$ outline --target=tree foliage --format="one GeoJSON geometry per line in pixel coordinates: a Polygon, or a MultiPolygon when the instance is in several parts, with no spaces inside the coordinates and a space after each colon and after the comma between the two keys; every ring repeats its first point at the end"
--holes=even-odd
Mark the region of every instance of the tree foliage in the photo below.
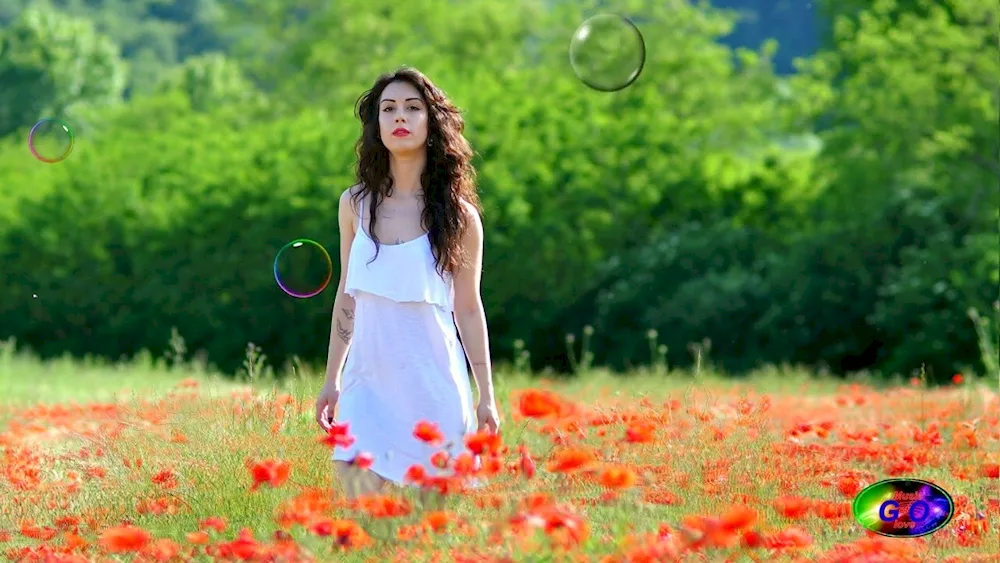
{"type": "Polygon", "coordinates": [[[64,116],[73,106],[106,105],[120,101],[124,85],[125,73],[117,45],[97,32],[90,21],[71,17],[57,12],[29,9],[9,26],[0,31],[0,106],[0,135],[5,135],[32,124],[43,117],[64,116]]]}
{"type": "MultiPolygon", "coordinates": [[[[200,53],[149,77],[149,89],[116,106],[112,79],[94,69],[114,68],[106,39],[57,13],[22,18],[2,36],[38,38],[45,26],[89,49],[53,49],[53,42],[20,40],[18,54],[48,48],[55,58],[48,67],[27,55],[0,59],[14,86],[0,102],[0,116],[24,116],[84,103],[68,114],[81,131],[73,157],[53,167],[30,160],[18,121],[0,147],[0,258],[5,292],[0,301],[0,327],[44,353],[132,354],[144,348],[162,349],[173,327],[227,370],[237,366],[249,340],[280,362],[294,354],[321,362],[328,336],[332,291],[310,300],[294,300],[276,288],[270,267],[276,251],[293,238],[308,237],[336,249],[336,196],[354,182],[352,146],[360,130],[352,104],[378,73],[402,64],[415,64],[440,84],[466,113],[467,135],[476,148],[487,240],[483,291],[497,358],[508,356],[516,339],[525,339],[537,364],[566,365],[564,335],[592,324],[597,360],[619,368],[649,361],[648,330],[655,329],[675,365],[690,361],[686,344],[710,339],[713,361],[735,372],[769,361],[825,364],[836,370],[869,367],[904,373],[926,365],[939,377],[980,361],[967,309],[989,310],[1000,282],[997,108],[997,7],[971,0],[952,0],[945,6],[877,0],[856,11],[836,12],[830,44],[787,77],[774,72],[774,42],[755,50],[728,48],[722,41],[737,25],[733,14],[677,0],[565,3],[431,0],[402,4],[380,0],[288,3],[245,0],[208,19],[227,23],[204,36],[227,37],[242,29],[244,40],[225,53],[200,53]],[[639,81],[612,95],[587,90],[574,77],[567,60],[568,39],[579,22],[600,10],[631,14],[646,35],[648,57],[639,81]],[[55,76],[69,67],[80,77],[103,76],[87,89],[41,88],[28,71],[55,76]]],[[[194,4],[148,5],[161,18],[188,18],[200,11],[194,4]]]]}

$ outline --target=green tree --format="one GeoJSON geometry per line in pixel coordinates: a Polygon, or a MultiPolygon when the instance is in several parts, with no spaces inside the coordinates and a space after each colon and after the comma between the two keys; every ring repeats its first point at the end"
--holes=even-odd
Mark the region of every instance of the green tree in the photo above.
{"type": "Polygon", "coordinates": [[[49,12],[57,12],[92,21],[100,34],[110,37],[121,49],[122,57],[131,64],[125,95],[149,93],[159,81],[162,73],[191,56],[224,49],[230,41],[225,36],[227,31],[219,25],[220,10],[213,0],[0,0],[0,27],[7,25],[28,8],[49,12]]]}
{"type": "Polygon", "coordinates": [[[0,153],[0,258],[5,295],[0,300],[0,327],[48,352],[97,352],[112,356],[164,345],[171,325],[226,368],[236,368],[247,340],[263,346],[277,362],[292,354],[321,360],[329,328],[330,292],[311,300],[291,300],[275,286],[270,268],[276,250],[303,235],[336,249],[336,200],[352,182],[353,146],[360,129],[352,104],[377,74],[406,62],[425,70],[466,111],[467,133],[476,149],[487,236],[484,290],[496,355],[508,355],[513,339],[524,338],[541,363],[560,364],[565,334],[593,322],[599,360],[620,366],[648,360],[644,331],[656,327],[676,364],[684,360],[687,342],[711,338],[713,359],[736,371],[763,362],[790,361],[838,365],[879,338],[885,344],[878,367],[902,372],[928,362],[939,374],[975,357],[965,307],[995,298],[996,240],[995,177],[975,156],[996,153],[987,123],[997,123],[988,77],[995,71],[988,18],[969,0],[954,0],[947,11],[870,10],[838,20],[837,40],[793,77],[776,78],[771,68],[772,44],[758,52],[734,51],[718,43],[735,22],[729,14],[683,2],[549,3],[433,0],[418,5],[348,0],[339,3],[234,5],[260,14],[243,22],[267,31],[269,38],[251,34],[256,50],[238,55],[255,81],[275,89],[264,103],[240,99],[241,74],[221,56],[193,60],[154,92],[117,107],[78,112],[91,131],[68,162],[43,167],[27,158],[20,139],[7,138],[0,153]],[[635,15],[646,36],[648,56],[643,74],[628,90],[610,94],[588,91],[573,75],[567,59],[568,39],[577,25],[600,8],[635,15]]]}
{"type": "Polygon", "coordinates": [[[242,106],[249,102],[262,100],[262,96],[245,76],[239,66],[222,55],[217,53],[193,56],[165,75],[157,88],[161,91],[176,89],[183,91],[190,99],[192,108],[198,111],[204,111],[209,108],[235,105],[242,106]]]}
{"type": "MultiPolygon", "coordinates": [[[[292,97],[282,116],[262,122],[234,121],[226,108],[209,106],[200,117],[152,109],[166,98],[153,98],[93,120],[102,130],[87,155],[72,162],[72,181],[23,171],[23,183],[51,182],[52,197],[18,204],[19,215],[38,217],[67,190],[85,191],[84,185],[105,185],[104,192],[143,194],[115,198],[171,215],[168,227],[146,219],[120,226],[124,230],[149,228],[151,232],[127,235],[96,231],[91,239],[135,240],[132,260],[161,277],[126,295],[142,295],[146,301],[178,291],[203,278],[220,284],[203,305],[179,296],[176,309],[164,306],[147,325],[163,328],[171,323],[198,334],[198,344],[218,353],[239,353],[246,339],[262,345],[288,340],[281,353],[321,354],[328,312],[298,303],[288,314],[318,316],[280,319],[273,303],[282,298],[268,272],[268,254],[298,235],[322,239],[333,234],[334,208],[323,211],[352,181],[353,144],[359,131],[352,103],[378,73],[407,62],[426,70],[467,112],[468,134],[477,150],[488,237],[485,294],[498,354],[504,354],[516,338],[529,338],[540,348],[567,308],[582,301],[600,280],[601,264],[666,226],[697,215],[711,221],[724,216],[745,224],[763,224],[812,196],[807,182],[809,154],[783,147],[789,134],[802,133],[794,119],[795,103],[774,104],[776,84],[765,53],[734,53],[714,40],[732,27],[731,17],[685,4],[621,3],[622,10],[646,13],[647,57],[645,73],[629,90],[609,95],[587,90],[573,75],[567,60],[568,38],[588,13],[586,7],[569,4],[549,7],[529,2],[506,5],[478,0],[470,3],[433,2],[418,6],[386,4],[394,18],[379,18],[380,3],[363,11],[361,3],[339,3],[309,20],[308,33],[286,37],[290,67],[301,70],[285,79],[288,85],[324,95],[292,97]],[[245,332],[209,333],[197,323],[211,318],[245,332]],[[241,280],[225,278],[215,261],[224,254],[241,280]],[[373,39],[384,41],[385,51],[372,50],[373,39]]],[[[57,249],[26,249],[23,243],[8,252],[54,253],[57,249]]],[[[117,297],[133,311],[140,308],[136,297],[117,297]]],[[[111,298],[92,289],[94,303],[108,303],[111,298]]],[[[130,324],[127,339],[145,339],[130,324]]],[[[131,215],[119,210],[113,224],[131,215]]],[[[61,225],[73,224],[63,211],[61,225]]],[[[160,345],[151,335],[145,345],[160,345]]]]}
{"type": "Polygon", "coordinates": [[[788,326],[795,309],[820,313],[831,322],[822,334],[843,334],[830,339],[827,352],[819,352],[799,339],[796,343],[815,356],[837,357],[876,338],[886,346],[878,365],[889,372],[908,372],[925,364],[945,378],[975,353],[975,332],[965,313],[968,306],[987,311],[996,296],[995,276],[985,275],[999,261],[995,211],[1000,205],[1000,134],[996,128],[1000,98],[995,79],[1000,75],[1000,5],[969,0],[896,2],[876,0],[860,13],[837,17],[831,48],[804,64],[802,81],[815,79],[814,88],[827,90],[817,124],[825,146],[819,165],[830,181],[812,211],[818,232],[806,234],[798,256],[805,264],[785,266],[781,292],[792,297],[787,314],[773,309],[767,318],[786,318],[774,326],[788,326]],[[819,276],[814,268],[825,262],[827,271],[819,276]]]}
{"type": "Polygon", "coordinates": [[[1000,5],[972,0],[948,0],[947,5],[915,0],[914,11],[899,12],[899,4],[891,0],[877,0],[856,18],[840,16],[835,23],[834,48],[810,61],[804,68],[821,82],[836,88],[822,119],[831,169],[839,178],[830,188],[837,193],[822,201],[831,218],[838,223],[858,216],[858,210],[876,210],[896,191],[904,187],[925,187],[943,193],[961,190],[969,200],[967,223],[977,214],[988,221],[995,184],[1000,177],[1000,140],[996,126],[1000,92],[995,78],[1000,75],[1000,5]]]}
{"type": "Polygon", "coordinates": [[[92,23],[86,20],[69,17],[57,12],[29,9],[10,26],[0,30],[0,88],[0,135],[5,135],[31,124],[43,117],[62,116],[75,107],[108,105],[120,102],[125,80],[125,73],[117,47],[110,39],[97,33],[92,23]]]}
{"type": "Polygon", "coordinates": [[[975,334],[965,312],[969,306],[985,311],[996,298],[1000,263],[995,214],[1000,201],[995,166],[1000,157],[995,76],[1000,75],[997,30],[997,7],[971,1],[897,3],[883,0],[837,16],[834,41],[823,53],[800,63],[804,71],[781,84],[775,102],[788,107],[790,122],[811,115],[821,151],[789,168],[800,181],[815,197],[799,198],[807,206],[778,206],[773,228],[759,220],[746,230],[723,225],[670,227],[628,259],[613,262],[612,282],[597,293],[599,331],[613,334],[603,355],[620,365],[643,353],[642,331],[657,328],[675,363],[688,361],[685,343],[709,337],[717,360],[726,368],[743,369],[764,361],[823,363],[837,370],[870,367],[905,373],[925,365],[943,379],[967,363],[978,364],[975,334]],[[732,326],[746,327],[734,335],[732,326]]]}

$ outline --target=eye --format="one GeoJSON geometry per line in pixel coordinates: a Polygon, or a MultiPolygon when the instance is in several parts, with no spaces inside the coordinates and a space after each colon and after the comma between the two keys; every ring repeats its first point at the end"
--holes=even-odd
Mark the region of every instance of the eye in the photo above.
{"type": "Polygon", "coordinates": [[[409,107],[411,108],[410,109],[414,111],[419,111],[421,108],[419,106],[413,105],[409,107]]]}
{"type": "Polygon", "coordinates": [[[392,106],[385,106],[382,111],[385,112],[392,111],[392,106]]]}

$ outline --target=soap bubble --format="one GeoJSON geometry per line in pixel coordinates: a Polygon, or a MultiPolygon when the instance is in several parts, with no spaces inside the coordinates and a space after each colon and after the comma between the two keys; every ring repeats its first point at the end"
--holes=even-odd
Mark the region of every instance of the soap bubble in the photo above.
{"type": "Polygon", "coordinates": [[[311,298],[321,293],[328,285],[332,277],[333,270],[331,258],[323,246],[316,242],[308,239],[301,238],[292,241],[280,249],[274,260],[274,277],[279,287],[288,295],[298,298],[311,298]]]}
{"type": "Polygon", "coordinates": [[[30,131],[28,143],[30,151],[35,158],[46,163],[57,163],[67,158],[73,151],[75,140],[73,132],[65,122],[57,119],[46,118],[37,122],[30,131]]]}
{"type": "Polygon", "coordinates": [[[644,40],[638,28],[627,18],[611,14],[601,14],[588,19],[576,29],[571,41],[569,52],[571,65],[576,76],[588,87],[605,92],[611,92],[621,90],[632,84],[639,76],[644,66],[646,53],[644,40]]]}

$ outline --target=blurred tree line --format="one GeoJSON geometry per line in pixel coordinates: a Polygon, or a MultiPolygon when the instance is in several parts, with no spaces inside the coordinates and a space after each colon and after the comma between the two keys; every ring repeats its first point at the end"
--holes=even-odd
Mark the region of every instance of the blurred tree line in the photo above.
{"type": "MultiPolygon", "coordinates": [[[[153,89],[163,73],[192,56],[210,52],[225,51],[232,42],[234,30],[227,30],[221,23],[223,14],[216,0],[0,0],[0,27],[9,27],[29,10],[60,14],[89,22],[100,35],[118,48],[121,59],[128,68],[124,94],[147,93],[153,89]]],[[[94,33],[77,30],[73,35],[80,37],[90,37],[94,33]]],[[[63,27],[69,25],[65,18],[59,18],[63,27]]]]}
{"type": "Polygon", "coordinates": [[[999,5],[976,0],[832,2],[822,9],[832,25],[819,51],[796,60],[794,74],[776,72],[774,40],[750,50],[725,44],[738,21],[734,13],[680,0],[541,1],[429,0],[402,4],[385,0],[87,1],[0,1],[0,282],[0,336],[14,336],[43,355],[74,353],[115,357],[164,348],[173,327],[223,369],[237,368],[249,340],[279,363],[294,355],[321,362],[326,351],[332,291],[310,300],[292,300],[275,285],[270,266],[279,247],[302,236],[336,249],[336,197],[353,182],[354,101],[378,73],[405,63],[426,71],[466,111],[467,135],[476,148],[487,238],[484,292],[496,359],[508,358],[522,339],[536,366],[569,367],[565,336],[591,326],[595,361],[618,368],[651,362],[648,332],[654,329],[673,366],[691,362],[688,343],[711,340],[711,361],[734,373],[777,361],[905,374],[924,366],[939,380],[961,369],[983,370],[971,309],[986,313],[1000,297],[999,5]],[[611,95],[588,90],[575,79],[567,61],[568,39],[579,22],[598,11],[618,11],[639,20],[648,45],[644,75],[630,88],[611,95]],[[64,163],[46,165],[32,159],[25,142],[30,125],[42,116],[64,117],[75,129],[78,147],[64,163]]]}

